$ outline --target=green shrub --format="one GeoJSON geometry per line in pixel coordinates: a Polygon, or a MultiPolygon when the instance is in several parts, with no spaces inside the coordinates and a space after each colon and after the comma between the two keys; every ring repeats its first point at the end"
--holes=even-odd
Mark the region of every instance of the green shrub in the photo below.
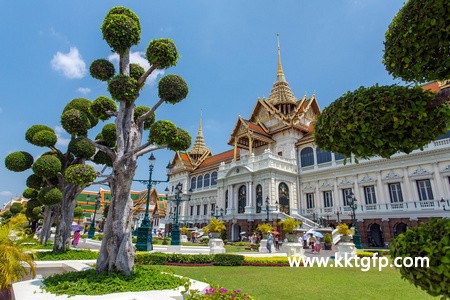
{"type": "Polygon", "coordinates": [[[43,178],[34,174],[33,174],[29,176],[26,181],[26,186],[29,188],[40,189],[43,185],[44,183],[43,178]]]}
{"type": "Polygon", "coordinates": [[[98,255],[98,252],[96,252],[88,250],[68,250],[68,251],[60,253],[46,252],[36,252],[35,255],[35,260],[46,261],[70,260],[88,260],[97,259],[98,255]]]}
{"type": "Polygon", "coordinates": [[[70,296],[81,295],[100,295],[123,292],[134,292],[150,290],[174,289],[183,285],[187,280],[165,273],[147,266],[137,266],[130,276],[119,273],[103,273],[97,274],[95,269],[77,272],[70,272],[61,274],[57,274],[44,279],[44,284],[43,288],[48,292],[59,295],[66,294],[70,296]]]}
{"type": "Polygon", "coordinates": [[[35,134],[41,131],[49,131],[54,132],[52,128],[48,126],[39,124],[38,125],[34,125],[32,126],[26,131],[25,138],[29,143],[33,144],[33,138],[35,134]]]}
{"type": "Polygon", "coordinates": [[[156,64],[158,69],[165,69],[176,65],[179,57],[176,47],[173,41],[169,39],[158,39],[150,41],[150,42],[146,50],[146,57],[150,64],[152,65],[156,64]]]}
{"type": "Polygon", "coordinates": [[[166,238],[164,238],[162,244],[163,245],[168,245],[170,241],[170,239],[166,238]]]}
{"type": "Polygon", "coordinates": [[[91,76],[102,81],[106,81],[113,77],[115,73],[115,69],[113,64],[109,61],[105,59],[97,59],[91,63],[90,70],[90,72],[91,76]]]}
{"type": "MultiPolygon", "coordinates": [[[[151,108],[146,106],[136,106],[134,110],[134,121],[136,122],[139,117],[151,110],[151,108]]],[[[153,113],[149,117],[148,116],[144,122],[144,129],[146,130],[150,129],[151,125],[155,122],[155,114],[153,113]]]]}
{"type": "Polygon", "coordinates": [[[410,228],[404,233],[395,238],[391,243],[391,250],[390,255],[392,259],[399,257],[406,258],[427,257],[429,260],[429,268],[417,266],[406,267],[404,266],[399,268],[402,278],[406,279],[416,286],[424,290],[432,296],[443,296],[443,300],[450,295],[450,219],[433,219],[416,227],[410,228]]]}
{"type": "Polygon", "coordinates": [[[141,66],[138,64],[134,63],[130,63],[130,67],[129,65],[130,71],[130,77],[136,79],[134,80],[139,80],[142,75],[144,75],[145,71],[145,69],[141,66]]]}
{"type": "Polygon", "coordinates": [[[288,257],[286,256],[276,256],[272,257],[244,257],[244,265],[245,263],[252,264],[289,264],[288,257]]]}
{"type": "Polygon", "coordinates": [[[69,182],[76,185],[80,186],[80,187],[85,185],[94,181],[97,176],[97,173],[93,167],[89,165],[81,164],[75,164],[70,166],[65,170],[64,175],[65,179],[69,182]]]}
{"type": "Polygon", "coordinates": [[[49,187],[45,188],[44,188],[39,191],[38,198],[39,202],[43,204],[44,205],[53,205],[58,203],[62,201],[62,192],[58,188],[54,188],[49,187]]]}
{"type": "Polygon", "coordinates": [[[91,144],[83,137],[79,137],[70,141],[67,149],[77,157],[80,158],[90,159],[96,152],[96,147],[91,144]]]}
{"type": "Polygon", "coordinates": [[[33,164],[34,159],[32,155],[26,152],[22,151],[17,151],[19,152],[14,152],[7,155],[5,159],[5,165],[8,170],[16,172],[21,172],[26,170],[30,168],[33,164]]]}
{"type": "Polygon", "coordinates": [[[219,266],[240,266],[243,264],[244,260],[244,256],[240,255],[228,254],[216,254],[213,261],[214,265],[219,266]]]}
{"type": "Polygon", "coordinates": [[[361,251],[357,251],[356,253],[357,257],[373,257],[375,252],[361,251]]]}
{"type": "Polygon", "coordinates": [[[189,90],[187,84],[181,76],[175,75],[168,75],[160,79],[158,86],[159,97],[168,103],[175,104],[186,98],[189,90]]]}
{"type": "Polygon", "coordinates": [[[117,110],[117,106],[115,102],[111,99],[105,96],[100,96],[92,102],[90,107],[90,111],[93,115],[99,119],[104,120],[108,120],[111,116],[106,112],[116,112],[117,110]]]}
{"type": "Polygon", "coordinates": [[[157,253],[142,253],[137,252],[135,256],[135,262],[136,264],[155,265],[163,265],[167,262],[168,256],[167,254],[157,252],[157,253]]]}
{"type": "Polygon", "coordinates": [[[128,76],[120,74],[112,78],[108,83],[108,90],[114,100],[119,101],[124,101],[131,102],[135,100],[138,96],[139,92],[136,87],[138,82],[134,79],[128,76]]]}

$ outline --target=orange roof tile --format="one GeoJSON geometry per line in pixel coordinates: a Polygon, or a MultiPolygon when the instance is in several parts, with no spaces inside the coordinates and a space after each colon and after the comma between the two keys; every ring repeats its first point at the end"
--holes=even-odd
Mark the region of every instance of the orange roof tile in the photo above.
{"type": "Polygon", "coordinates": [[[246,120],[247,125],[248,125],[251,130],[256,132],[260,134],[265,136],[270,137],[270,134],[269,136],[265,130],[264,132],[264,129],[260,126],[250,122],[246,120]]]}
{"type": "MultiPolygon", "coordinates": [[[[234,149],[228,151],[217,154],[218,155],[211,156],[205,159],[196,170],[196,172],[203,168],[204,168],[216,165],[218,166],[221,162],[227,162],[231,161],[234,157],[234,149]]],[[[237,149],[237,155],[239,155],[240,151],[241,150],[237,149]]]]}
{"type": "Polygon", "coordinates": [[[438,92],[442,89],[439,88],[438,82],[432,82],[434,83],[429,83],[425,85],[422,86],[422,89],[426,90],[430,90],[432,92],[438,92]]]}

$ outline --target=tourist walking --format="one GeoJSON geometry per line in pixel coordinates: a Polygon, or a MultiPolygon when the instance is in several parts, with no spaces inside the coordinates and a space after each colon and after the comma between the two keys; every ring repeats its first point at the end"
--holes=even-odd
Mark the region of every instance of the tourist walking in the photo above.
{"type": "Polygon", "coordinates": [[[269,253],[271,253],[271,249],[274,239],[273,235],[272,235],[271,231],[268,231],[267,240],[267,242],[266,246],[269,253]]]}
{"type": "Polygon", "coordinates": [[[74,236],[74,238],[72,242],[72,246],[74,246],[76,248],[79,242],[80,237],[81,235],[79,230],[77,231],[75,231],[74,236]]]}
{"type": "Polygon", "coordinates": [[[274,239],[275,243],[275,248],[278,252],[279,248],[279,237],[277,234],[274,239]]]}

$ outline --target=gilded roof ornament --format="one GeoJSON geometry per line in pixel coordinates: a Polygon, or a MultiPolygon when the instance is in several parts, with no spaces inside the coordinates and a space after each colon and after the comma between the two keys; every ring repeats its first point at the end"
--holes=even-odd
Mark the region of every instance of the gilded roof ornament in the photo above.
{"type": "Polygon", "coordinates": [[[196,139],[192,148],[189,152],[190,155],[202,155],[207,152],[210,152],[209,148],[206,145],[204,139],[202,128],[202,113],[201,111],[200,122],[198,132],[196,138],[196,139]]]}

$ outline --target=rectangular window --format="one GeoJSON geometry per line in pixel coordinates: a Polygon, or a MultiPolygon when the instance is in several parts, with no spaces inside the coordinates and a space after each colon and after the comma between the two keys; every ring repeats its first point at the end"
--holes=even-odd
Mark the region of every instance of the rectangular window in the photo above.
{"type": "Polygon", "coordinates": [[[207,215],[207,204],[204,204],[204,208],[203,215],[207,215]]]}
{"type": "Polygon", "coordinates": [[[196,208],[196,214],[199,215],[200,215],[200,205],[197,205],[196,208]]]}
{"type": "Polygon", "coordinates": [[[345,206],[349,206],[348,203],[348,198],[352,191],[352,189],[350,188],[345,188],[347,189],[342,189],[343,201],[343,205],[345,206]]]}
{"type": "Polygon", "coordinates": [[[190,216],[193,216],[193,211],[194,207],[192,206],[190,206],[190,216]]]}
{"type": "Polygon", "coordinates": [[[434,198],[431,187],[431,183],[429,179],[425,179],[427,180],[417,180],[417,186],[419,197],[420,200],[423,201],[429,200],[433,200],[434,198]]]}
{"type": "Polygon", "coordinates": [[[313,209],[315,207],[314,202],[314,194],[312,193],[307,193],[306,195],[307,209],[313,209]]]}
{"type": "Polygon", "coordinates": [[[403,198],[402,194],[401,185],[398,181],[397,183],[391,183],[388,185],[389,189],[390,199],[391,203],[394,203],[403,202],[403,198]]]}
{"type": "Polygon", "coordinates": [[[323,192],[324,202],[324,207],[333,207],[332,192],[330,191],[325,191],[323,192]]]}
{"type": "Polygon", "coordinates": [[[213,215],[215,211],[215,203],[212,203],[211,206],[211,215],[213,215]]]}
{"type": "Polygon", "coordinates": [[[375,186],[367,186],[363,188],[365,189],[364,190],[365,198],[366,205],[375,204],[376,204],[375,186]]]}

